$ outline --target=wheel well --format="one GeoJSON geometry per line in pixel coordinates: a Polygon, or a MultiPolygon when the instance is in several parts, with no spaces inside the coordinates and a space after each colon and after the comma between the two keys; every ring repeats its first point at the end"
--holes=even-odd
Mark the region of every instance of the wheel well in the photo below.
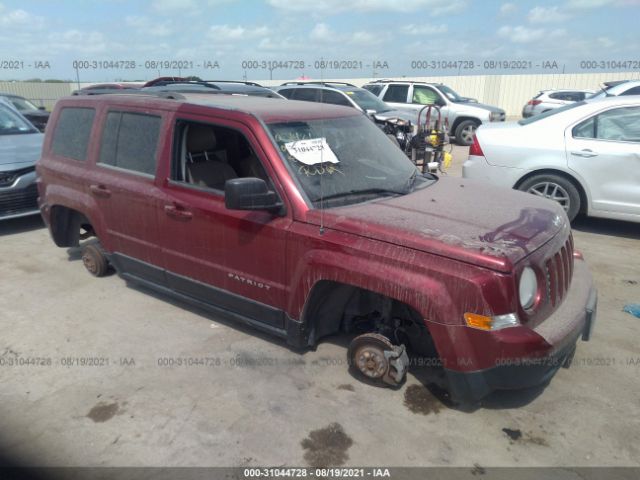
{"type": "Polygon", "coordinates": [[[450,132],[451,135],[454,135],[457,128],[460,123],[467,120],[472,121],[477,125],[481,125],[482,122],[478,119],[473,117],[458,117],[460,118],[456,118],[456,119],[451,127],[450,132]]]}
{"type": "Polygon", "coordinates": [[[50,226],[52,238],[57,246],[62,247],[71,247],[78,246],[80,240],[95,235],[92,225],[86,216],[80,212],[64,206],[55,205],[51,207],[51,215],[50,226]]]}
{"type": "Polygon", "coordinates": [[[531,172],[519,179],[513,187],[514,189],[518,189],[525,181],[534,176],[544,174],[551,174],[560,176],[571,182],[578,191],[580,198],[580,208],[579,213],[586,214],[588,207],[588,201],[586,193],[580,182],[571,175],[563,171],[552,169],[543,169],[531,172]]]}
{"type": "Polygon", "coordinates": [[[409,343],[413,351],[432,354],[434,349],[428,329],[421,315],[409,305],[384,295],[355,286],[331,281],[319,281],[312,289],[303,313],[303,319],[307,332],[309,345],[315,345],[320,338],[333,334],[358,332],[365,333],[373,331],[385,335],[394,343],[409,343]]]}

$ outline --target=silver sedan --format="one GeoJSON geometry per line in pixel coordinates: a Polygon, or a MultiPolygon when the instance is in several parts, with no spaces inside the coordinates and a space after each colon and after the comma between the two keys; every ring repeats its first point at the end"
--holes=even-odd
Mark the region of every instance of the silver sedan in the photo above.
{"type": "Polygon", "coordinates": [[[470,148],[468,160],[463,164],[463,176],[505,187],[517,189],[554,200],[562,205],[571,221],[580,213],[593,216],[640,222],[640,96],[627,96],[581,101],[521,121],[502,124],[483,124],[477,131],[474,143],[470,148]]]}

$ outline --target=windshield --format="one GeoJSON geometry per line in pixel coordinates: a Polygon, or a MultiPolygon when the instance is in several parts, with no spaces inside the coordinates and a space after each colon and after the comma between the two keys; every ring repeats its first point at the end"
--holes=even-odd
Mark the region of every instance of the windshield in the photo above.
{"type": "Polygon", "coordinates": [[[297,121],[269,124],[269,129],[285,162],[314,206],[319,208],[321,197],[325,207],[334,207],[369,200],[383,196],[407,194],[414,188],[433,182],[434,177],[418,175],[418,169],[390,139],[364,115],[347,117],[321,120],[297,121]]]}
{"type": "Polygon", "coordinates": [[[452,89],[449,87],[445,85],[439,85],[438,87],[441,92],[445,94],[450,101],[455,102],[464,102],[465,100],[456,92],[452,89]]]}
{"type": "Polygon", "coordinates": [[[34,104],[27,100],[23,98],[15,97],[11,97],[10,100],[13,105],[17,110],[21,111],[34,111],[39,110],[34,104]]]}
{"type": "Polygon", "coordinates": [[[345,90],[344,93],[350,97],[363,111],[373,110],[377,113],[379,113],[391,110],[391,108],[384,102],[367,90],[361,89],[363,90],[345,90]]]}
{"type": "Polygon", "coordinates": [[[0,135],[31,133],[35,131],[31,124],[28,123],[16,113],[12,111],[8,108],[0,104],[0,135]]]}
{"type": "Polygon", "coordinates": [[[525,125],[530,124],[542,119],[558,114],[563,112],[586,104],[586,101],[581,101],[572,103],[556,109],[549,110],[540,114],[527,118],[519,120],[518,123],[521,125],[525,125]]]}

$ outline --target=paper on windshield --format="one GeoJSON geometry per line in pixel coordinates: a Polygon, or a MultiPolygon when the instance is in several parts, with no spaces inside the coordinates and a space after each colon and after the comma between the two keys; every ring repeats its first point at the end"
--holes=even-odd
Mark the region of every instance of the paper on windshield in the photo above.
{"type": "Polygon", "coordinates": [[[288,153],[297,160],[307,165],[315,165],[326,162],[337,164],[339,161],[326,141],[325,137],[320,138],[308,139],[285,143],[284,145],[288,153]]]}

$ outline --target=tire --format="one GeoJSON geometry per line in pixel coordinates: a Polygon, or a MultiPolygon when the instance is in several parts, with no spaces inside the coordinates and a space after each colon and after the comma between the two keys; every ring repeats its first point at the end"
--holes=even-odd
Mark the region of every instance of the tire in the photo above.
{"type": "Polygon", "coordinates": [[[468,146],[472,145],[473,141],[473,137],[478,126],[478,123],[472,120],[464,120],[457,126],[454,133],[457,144],[463,146],[468,146]]]}
{"type": "Polygon", "coordinates": [[[519,190],[557,201],[565,210],[569,221],[573,221],[581,209],[581,201],[579,192],[575,185],[568,179],[559,175],[551,174],[539,174],[531,177],[524,181],[518,188],[519,190]]]}
{"type": "Polygon", "coordinates": [[[102,277],[106,275],[109,269],[109,264],[107,259],[100,247],[94,244],[84,246],[82,253],[82,262],[89,273],[96,277],[102,277]]]}

